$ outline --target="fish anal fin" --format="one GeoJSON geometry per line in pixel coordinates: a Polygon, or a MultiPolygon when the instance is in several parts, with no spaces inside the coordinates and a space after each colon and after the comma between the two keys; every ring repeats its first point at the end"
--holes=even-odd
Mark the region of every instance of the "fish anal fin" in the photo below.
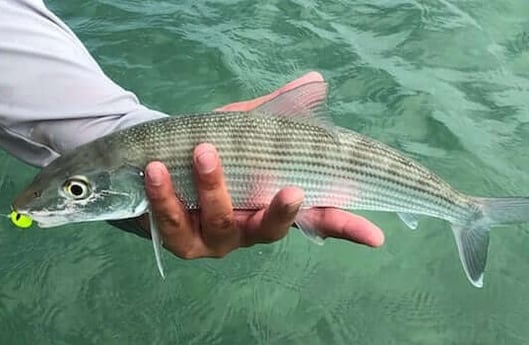
{"type": "Polygon", "coordinates": [[[416,230],[418,226],[419,222],[419,221],[418,217],[414,214],[409,213],[405,213],[399,212],[397,214],[402,221],[412,230],[416,230]]]}
{"type": "Polygon", "coordinates": [[[165,274],[161,256],[162,250],[162,241],[157,224],[152,211],[149,211],[149,222],[150,226],[151,238],[155,256],[157,266],[160,274],[163,279],[165,279],[165,274]]]}
{"type": "Polygon", "coordinates": [[[472,223],[467,226],[464,226],[453,224],[452,228],[455,238],[460,258],[462,264],[465,272],[468,278],[473,285],[480,288],[483,287],[483,279],[487,258],[489,242],[489,228],[486,226],[472,223]]]}

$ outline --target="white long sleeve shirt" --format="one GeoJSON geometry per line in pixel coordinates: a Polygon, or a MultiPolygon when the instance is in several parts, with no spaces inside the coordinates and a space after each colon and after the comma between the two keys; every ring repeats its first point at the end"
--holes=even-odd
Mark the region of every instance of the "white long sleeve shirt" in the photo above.
{"type": "Polygon", "coordinates": [[[0,0],[0,146],[13,155],[33,165],[41,167],[48,164],[62,153],[79,145],[116,130],[149,120],[167,115],[147,108],[141,105],[136,95],[122,88],[107,77],[90,54],[73,32],[39,0],[0,0]]]}

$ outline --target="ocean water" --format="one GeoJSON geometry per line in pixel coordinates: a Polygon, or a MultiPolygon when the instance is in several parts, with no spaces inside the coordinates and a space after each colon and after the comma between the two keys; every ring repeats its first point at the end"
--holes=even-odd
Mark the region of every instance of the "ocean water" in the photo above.
{"type": "MultiPolygon", "coordinates": [[[[110,77],[136,94],[147,106],[172,114],[208,110],[227,103],[262,95],[309,71],[319,70],[330,84],[329,105],[335,122],[390,144],[429,167],[459,189],[474,195],[529,195],[529,3],[525,0],[489,1],[383,1],[332,1],[270,0],[178,1],[126,0],[66,1],[48,0],[47,5],[72,28],[110,77]]],[[[322,247],[315,246],[294,229],[282,242],[239,250],[221,260],[209,259],[185,261],[164,253],[168,276],[164,282],[159,277],[149,242],[101,223],[68,226],[52,229],[15,230],[6,219],[0,219],[0,344],[281,344],[379,344],[529,344],[529,224],[493,230],[484,289],[473,288],[465,279],[447,223],[425,218],[417,231],[411,232],[392,213],[362,213],[385,230],[386,244],[375,250],[344,241],[330,240],[322,247]]],[[[0,152],[0,212],[7,212],[12,198],[31,178],[36,170],[0,152]]]]}

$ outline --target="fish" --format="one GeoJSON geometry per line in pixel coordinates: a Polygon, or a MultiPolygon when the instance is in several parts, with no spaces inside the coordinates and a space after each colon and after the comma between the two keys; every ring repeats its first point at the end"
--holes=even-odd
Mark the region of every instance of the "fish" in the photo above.
{"type": "Polygon", "coordinates": [[[395,212],[410,229],[418,228],[420,216],[442,219],[451,225],[464,273],[473,286],[482,287],[488,253],[490,228],[529,222],[529,197],[508,196],[496,198],[472,196],[458,190],[423,165],[384,143],[334,123],[327,105],[328,84],[322,80],[302,85],[279,95],[251,111],[241,112],[219,111],[171,116],[146,122],[108,134],[63,154],[41,170],[12,203],[13,210],[30,217],[44,228],[72,223],[133,218],[148,213],[150,217],[151,235],[158,269],[165,278],[161,255],[162,241],[144,191],[144,168],[153,160],[164,162],[170,172],[177,196],[188,210],[199,210],[200,206],[193,181],[192,158],[194,146],[204,142],[215,144],[221,159],[228,189],[235,209],[256,210],[266,207],[277,192],[285,186],[296,186],[303,189],[305,197],[294,223],[308,238],[319,244],[323,243],[322,236],[308,215],[310,208],[331,207],[352,211],[357,210],[395,212]]]}

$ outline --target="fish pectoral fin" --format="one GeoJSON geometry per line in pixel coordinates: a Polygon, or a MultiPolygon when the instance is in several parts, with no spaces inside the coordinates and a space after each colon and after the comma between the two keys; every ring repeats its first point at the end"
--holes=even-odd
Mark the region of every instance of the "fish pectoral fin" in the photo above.
{"type": "Polygon", "coordinates": [[[402,221],[412,230],[416,230],[417,226],[418,228],[419,220],[417,216],[417,215],[409,213],[405,213],[399,212],[397,214],[402,221]]]}
{"type": "Polygon", "coordinates": [[[465,272],[468,278],[475,287],[483,287],[483,277],[487,259],[489,240],[489,228],[486,226],[471,223],[466,227],[460,225],[452,224],[452,228],[455,238],[460,258],[465,272]]]}
{"type": "Polygon", "coordinates": [[[323,245],[324,241],[314,223],[314,219],[311,217],[308,209],[303,209],[298,211],[298,214],[295,219],[295,223],[296,225],[308,239],[315,243],[319,245],[323,245]]]}
{"type": "Polygon", "coordinates": [[[162,241],[157,224],[152,211],[149,211],[149,220],[151,236],[156,262],[159,272],[162,278],[165,279],[165,275],[161,256],[162,250],[161,251],[162,245],[162,241]]]}

